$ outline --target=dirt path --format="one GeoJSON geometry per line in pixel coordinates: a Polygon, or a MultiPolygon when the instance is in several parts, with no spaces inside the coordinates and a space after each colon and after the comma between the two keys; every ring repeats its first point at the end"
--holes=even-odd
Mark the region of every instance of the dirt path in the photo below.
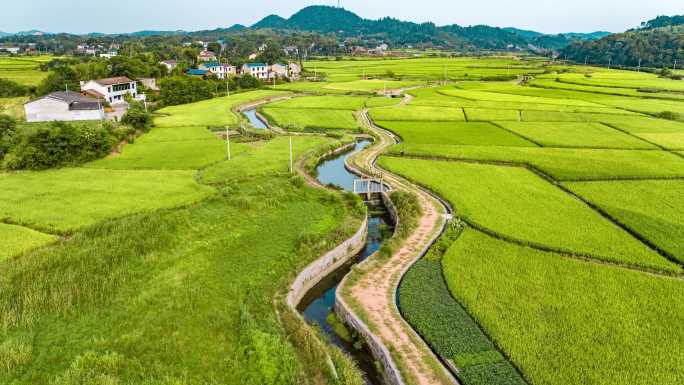
{"type": "Polygon", "coordinates": [[[373,125],[364,110],[363,115],[367,125],[379,138],[378,143],[349,161],[349,165],[372,175],[380,175],[395,188],[414,192],[418,197],[422,210],[422,216],[417,226],[398,251],[387,260],[371,260],[354,271],[355,279],[346,280],[344,291],[345,298],[364,314],[357,314],[392,353],[395,362],[402,372],[404,383],[418,385],[453,384],[457,382],[446,370],[424,342],[406,322],[400,314],[395,302],[398,285],[405,272],[415,261],[421,257],[426,249],[439,234],[446,217],[443,207],[434,197],[406,181],[375,167],[375,159],[386,148],[395,143],[392,135],[373,125]]]}

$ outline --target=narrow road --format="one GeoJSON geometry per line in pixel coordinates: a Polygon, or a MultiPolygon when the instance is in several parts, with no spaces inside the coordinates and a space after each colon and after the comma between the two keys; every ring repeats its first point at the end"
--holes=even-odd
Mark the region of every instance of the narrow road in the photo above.
{"type": "Polygon", "coordinates": [[[419,385],[452,384],[458,383],[441,363],[425,343],[402,317],[396,305],[396,292],[402,277],[415,261],[422,257],[429,246],[440,234],[447,217],[445,209],[440,202],[431,195],[414,185],[375,166],[375,160],[388,147],[396,143],[392,134],[372,124],[365,109],[362,116],[365,125],[378,136],[377,143],[350,160],[348,165],[368,175],[382,176],[393,188],[412,192],[417,195],[422,209],[422,216],[417,226],[399,249],[389,259],[383,260],[374,259],[354,270],[352,279],[345,280],[343,289],[346,301],[361,309],[362,314],[358,314],[367,324],[370,329],[392,353],[395,363],[400,369],[404,383],[419,385]]]}

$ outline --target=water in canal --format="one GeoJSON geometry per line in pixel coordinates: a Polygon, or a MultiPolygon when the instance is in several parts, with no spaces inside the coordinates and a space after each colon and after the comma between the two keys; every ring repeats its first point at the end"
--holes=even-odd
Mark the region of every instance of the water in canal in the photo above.
{"type": "Polygon", "coordinates": [[[257,116],[257,112],[255,108],[251,109],[249,109],[242,112],[248,119],[253,127],[257,129],[266,129],[268,128],[266,124],[257,116]]]}
{"type": "MultiPolygon", "coordinates": [[[[353,265],[365,259],[379,249],[383,241],[391,236],[393,232],[392,221],[382,203],[368,203],[369,207],[368,229],[367,239],[365,247],[354,259],[331,274],[310,290],[299,305],[299,309],[307,322],[318,325],[331,342],[352,356],[362,371],[367,384],[374,385],[382,384],[382,378],[375,366],[373,357],[367,348],[360,350],[353,346],[353,341],[346,340],[336,333],[332,325],[328,323],[328,316],[334,311],[336,290],[339,283],[350,270],[353,265]]],[[[350,156],[368,146],[372,142],[365,140],[356,143],[353,148],[323,161],[317,168],[319,181],[324,184],[332,184],[350,192],[353,187],[353,182],[356,177],[345,168],[345,160],[350,156]]]]}

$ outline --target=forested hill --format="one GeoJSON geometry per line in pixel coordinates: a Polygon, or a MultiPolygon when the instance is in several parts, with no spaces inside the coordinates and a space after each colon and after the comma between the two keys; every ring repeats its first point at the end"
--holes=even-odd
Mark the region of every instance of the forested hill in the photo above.
{"type": "Polygon", "coordinates": [[[609,59],[613,65],[637,66],[641,60],[641,66],[662,68],[663,67],[672,68],[675,60],[684,65],[684,16],[661,16],[652,20],[642,23],[640,28],[618,34],[614,34],[594,41],[574,42],[560,53],[573,61],[582,62],[586,59],[590,64],[608,64],[609,59]]]}
{"type": "Polygon", "coordinates": [[[345,9],[327,6],[311,6],[303,9],[293,15],[288,19],[275,15],[268,16],[252,26],[251,29],[263,29],[309,31],[327,34],[334,33],[340,37],[381,40],[393,46],[411,45],[436,46],[460,49],[505,49],[512,46],[524,49],[556,49],[565,47],[575,39],[592,39],[604,36],[607,33],[546,35],[542,33],[511,28],[501,28],[482,25],[464,27],[457,25],[437,26],[433,23],[417,23],[402,21],[388,17],[376,20],[365,19],[345,9]]]}

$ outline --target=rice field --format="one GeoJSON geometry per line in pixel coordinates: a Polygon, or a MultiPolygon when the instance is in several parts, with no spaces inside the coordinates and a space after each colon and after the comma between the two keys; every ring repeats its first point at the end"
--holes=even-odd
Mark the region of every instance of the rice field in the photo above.
{"type": "Polygon", "coordinates": [[[0,78],[8,79],[23,85],[30,86],[36,86],[46,78],[49,72],[40,71],[40,65],[56,58],[52,56],[27,56],[25,57],[0,57],[0,78]]]}
{"type": "Polygon", "coordinates": [[[594,211],[588,206],[570,196],[552,184],[524,168],[458,162],[423,160],[382,157],[379,162],[381,166],[429,188],[452,203],[458,216],[477,226],[497,234],[523,243],[606,261],[680,274],[682,270],[594,211]]]}
{"type": "Polygon", "coordinates": [[[684,180],[641,180],[635,181],[587,182],[565,183],[567,187],[598,206],[611,215],[663,249],[670,253],[674,259],[684,263],[684,207],[684,180]]]}
{"type": "Polygon", "coordinates": [[[0,218],[7,218],[14,223],[22,224],[52,233],[71,233],[87,226],[107,220],[139,212],[181,206],[202,200],[214,194],[213,188],[198,184],[193,177],[195,171],[121,170],[73,168],[34,172],[0,174],[0,182],[3,187],[0,191],[0,218]]]}
{"type": "Polygon", "coordinates": [[[47,245],[58,240],[56,236],[36,231],[25,227],[2,223],[0,223],[0,244],[4,245],[0,251],[0,262],[6,259],[19,255],[36,248],[47,245]]]}
{"type": "Polygon", "coordinates": [[[373,120],[382,121],[410,121],[459,122],[464,122],[466,119],[462,108],[450,108],[426,106],[419,106],[408,105],[404,106],[384,107],[370,109],[370,115],[373,120]]]}
{"type": "Polygon", "coordinates": [[[658,149],[654,145],[619,131],[611,127],[599,123],[547,122],[498,122],[500,126],[545,147],[593,148],[653,149],[658,149]]]}
{"type": "Polygon", "coordinates": [[[330,130],[340,130],[359,131],[360,127],[354,115],[354,111],[341,109],[323,109],[309,108],[305,109],[293,108],[272,108],[267,106],[259,109],[260,113],[267,118],[270,123],[282,129],[293,131],[303,131],[324,132],[330,130]]]}
{"type": "Polygon", "coordinates": [[[451,292],[479,322],[495,342],[519,366],[531,384],[576,384],[625,385],[634,383],[675,385],[684,381],[684,375],[680,369],[684,364],[681,348],[684,344],[684,304],[682,280],[650,275],[635,271],[565,258],[559,255],[505,242],[468,228],[443,257],[444,276],[451,292]]]}
{"type": "Polygon", "coordinates": [[[183,105],[166,107],[156,111],[159,116],[154,119],[155,126],[160,127],[184,127],[193,126],[216,127],[235,126],[239,123],[239,118],[231,109],[245,103],[262,99],[271,98],[287,95],[286,92],[266,90],[258,90],[221,97],[183,105]]]}
{"type": "Polygon", "coordinates": [[[476,146],[537,146],[533,143],[488,122],[478,122],[470,123],[460,122],[396,121],[375,121],[376,125],[391,131],[408,143],[415,144],[469,145],[476,146]]]}

